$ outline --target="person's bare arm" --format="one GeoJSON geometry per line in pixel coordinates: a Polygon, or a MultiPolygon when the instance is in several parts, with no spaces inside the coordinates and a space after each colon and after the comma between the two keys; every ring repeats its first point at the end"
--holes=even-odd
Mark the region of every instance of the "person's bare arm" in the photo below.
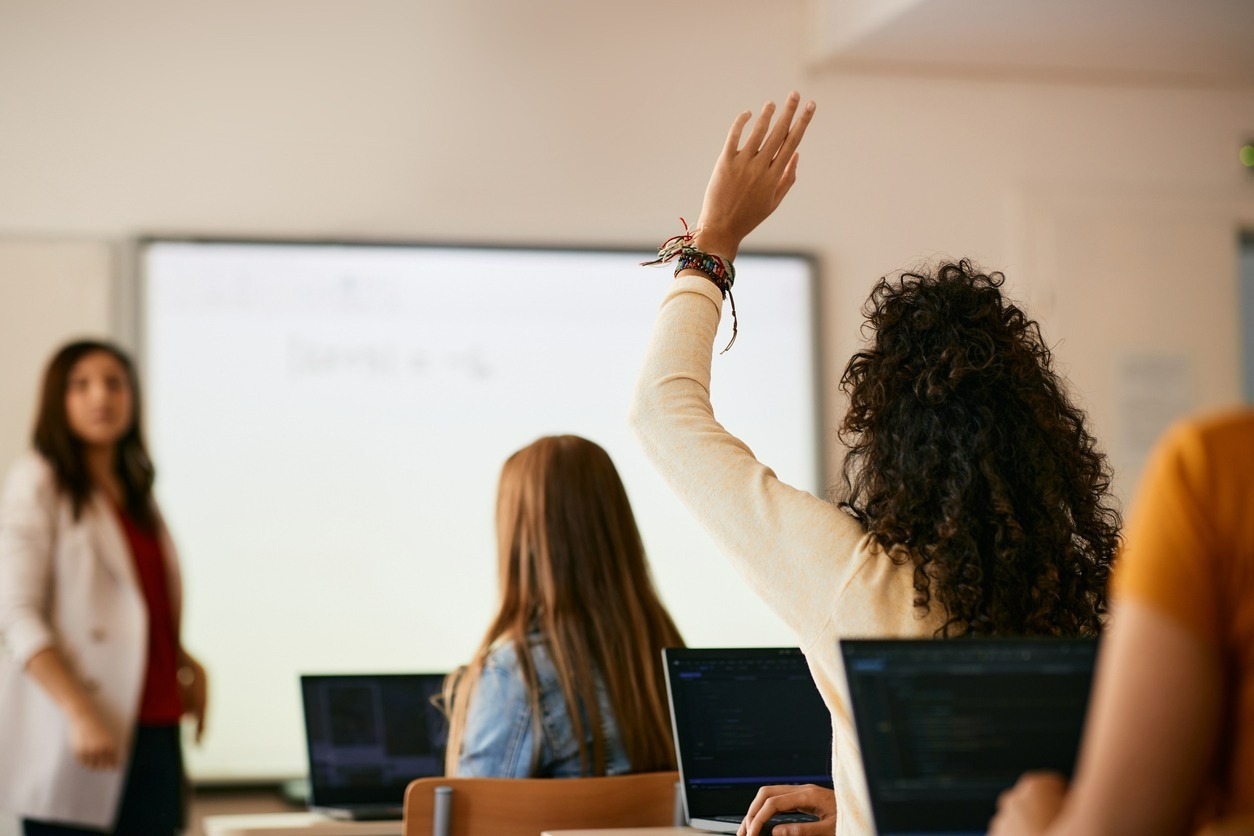
{"type": "Polygon", "coordinates": [[[1117,602],[1101,653],[1076,777],[1060,808],[1045,802],[1058,788],[1037,774],[1026,777],[1003,796],[989,836],[1087,836],[1153,836],[1187,831],[1216,750],[1222,703],[1222,666],[1215,650],[1176,621],[1133,599],[1117,602]]]}
{"type": "Polygon", "coordinates": [[[50,647],[38,652],[27,661],[26,672],[49,696],[68,718],[72,751],[79,762],[92,769],[113,769],[119,767],[120,749],[116,735],[103,720],[91,699],[71,672],[57,649],[50,647]]]}

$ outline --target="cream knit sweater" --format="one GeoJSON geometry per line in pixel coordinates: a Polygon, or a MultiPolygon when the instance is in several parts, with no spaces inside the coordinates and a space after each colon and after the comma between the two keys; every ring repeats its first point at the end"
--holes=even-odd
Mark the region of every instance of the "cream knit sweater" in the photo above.
{"type": "Polygon", "coordinates": [[[939,606],[923,618],[913,604],[913,567],[897,565],[872,543],[857,521],[831,503],[783,483],[715,419],[710,400],[711,353],[723,305],[719,290],[702,276],[676,278],[660,309],[632,405],[631,423],[647,455],[722,551],[769,606],[794,630],[818,687],[832,715],[834,781],[838,811],[837,836],[875,834],[838,644],[842,637],[930,637],[943,621],[939,606]]]}

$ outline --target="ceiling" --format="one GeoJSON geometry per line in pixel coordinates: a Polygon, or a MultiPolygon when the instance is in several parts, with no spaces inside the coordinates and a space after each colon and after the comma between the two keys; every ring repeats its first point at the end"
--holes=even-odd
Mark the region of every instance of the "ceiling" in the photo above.
{"type": "Polygon", "coordinates": [[[823,68],[936,75],[1110,83],[1161,83],[1197,86],[1254,86],[1254,0],[813,0],[817,21],[814,32],[817,63],[823,68]]]}

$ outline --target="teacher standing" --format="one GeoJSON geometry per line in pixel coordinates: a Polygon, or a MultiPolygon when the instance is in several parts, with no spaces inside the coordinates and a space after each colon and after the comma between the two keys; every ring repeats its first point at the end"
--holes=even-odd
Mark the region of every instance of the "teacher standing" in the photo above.
{"type": "Polygon", "coordinates": [[[133,364],[120,349],[107,343],[84,341],[66,345],[53,357],[44,374],[33,448],[11,467],[0,500],[0,807],[22,816],[26,835],[93,832],[170,836],[183,826],[184,786],[179,728],[184,713],[195,718],[198,739],[203,730],[207,689],[204,669],[181,645],[179,629],[182,593],[176,552],[153,498],[154,469],[143,441],[140,394],[133,364]]]}

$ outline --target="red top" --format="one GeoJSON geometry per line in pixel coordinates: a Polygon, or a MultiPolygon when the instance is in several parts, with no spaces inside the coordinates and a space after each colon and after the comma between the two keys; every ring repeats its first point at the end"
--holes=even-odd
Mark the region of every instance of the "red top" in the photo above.
{"type": "Polygon", "coordinates": [[[177,677],[178,667],[178,644],[171,605],[166,567],[159,540],[156,535],[143,529],[124,511],[116,509],[130,548],[149,616],[147,667],[138,720],[141,725],[178,725],[183,712],[177,677]]]}

